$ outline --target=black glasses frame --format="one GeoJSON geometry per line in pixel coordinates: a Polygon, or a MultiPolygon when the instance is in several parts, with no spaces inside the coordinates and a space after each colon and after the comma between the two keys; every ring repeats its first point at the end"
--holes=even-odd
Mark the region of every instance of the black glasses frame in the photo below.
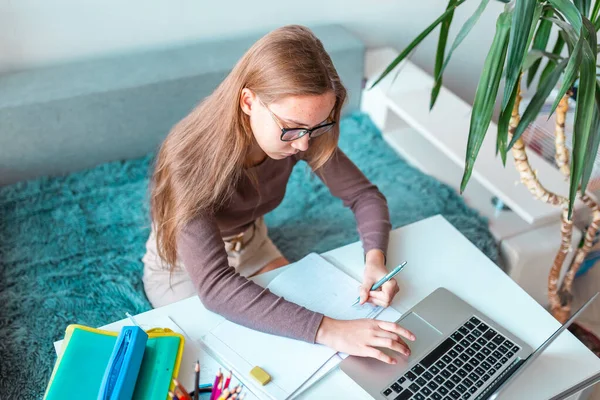
{"type": "MultiPolygon", "coordinates": [[[[282,133],[280,137],[280,141],[289,142],[297,140],[303,137],[307,134],[309,135],[309,138],[312,138],[312,133],[316,130],[326,127],[333,127],[336,123],[336,121],[332,121],[309,129],[307,128],[281,128],[282,133]],[[304,131],[293,139],[286,140],[284,137],[286,133],[291,131],[304,131]]],[[[321,134],[324,134],[330,131],[332,129],[329,129],[321,134]]]]}
{"type": "MultiPolygon", "coordinates": [[[[324,124],[322,124],[312,128],[284,128],[281,123],[279,117],[275,115],[265,103],[259,98],[260,103],[267,109],[273,119],[281,130],[282,133],[279,139],[284,142],[291,142],[299,139],[309,134],[309,138],[312,138],[312,133],[316,130],[326,127],[333,127],[337,123],[334,119],[329,122],[324,124]],[[284,139],[285,134],[291,131],[304,131],[299,136],[293,139],[287,140],[284,139]]],[[[324,134],[330,131],[332,129],[328,129],[328,130],[322,133],[324,134]]]]}

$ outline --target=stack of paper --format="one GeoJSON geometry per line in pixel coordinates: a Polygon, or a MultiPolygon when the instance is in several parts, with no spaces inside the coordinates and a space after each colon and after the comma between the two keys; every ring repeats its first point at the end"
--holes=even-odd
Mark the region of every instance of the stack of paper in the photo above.
{"type": "MultiPolygon", "coordinates": [[[[225,320],[204,336],[204,342],[217,360],[232,368],[245,384],[273,399],[287,399],[307,387],[305,383],[319,372],[327,362],[326,370],[330,370],[340,360],[335,351],[325,346],[312,344],[256,331],[225,320]],[[254,384],[249,377],[245,383],[244,378],[254,366],[259,366],[271,375],[273,381],[262,387],[254,384]]],[[[301,260],[291,265],[268,285],[268,289],[290,301],[333,318],[346,320],[366,318],[375,318],[383,309],[367,303],[362,306],[350,307],[357,295],[360,283],[337,268],[316,254],[311,254],[301,260]]],[[[400,317],[399,313],[389,309],[393,315],[387,315],[385,319],[394,320],[400,317]]]]}

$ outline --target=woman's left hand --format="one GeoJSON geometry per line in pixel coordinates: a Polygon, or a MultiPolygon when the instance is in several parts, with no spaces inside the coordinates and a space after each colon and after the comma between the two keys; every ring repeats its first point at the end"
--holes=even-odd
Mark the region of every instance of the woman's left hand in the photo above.
{"type": "Polygon", "coordinates": [[[373,249],[366,254],[366,260],[363,279],[363,282],[360,288],[360,305],[368,302],[378,306],[387,307],[390,305],[394,297],[399,291],[398,283],[395,279],[391,279],[375,291],[369,290],[375,283],[389,272],[385,265],[385,256],[381,250],[373,249]]]}

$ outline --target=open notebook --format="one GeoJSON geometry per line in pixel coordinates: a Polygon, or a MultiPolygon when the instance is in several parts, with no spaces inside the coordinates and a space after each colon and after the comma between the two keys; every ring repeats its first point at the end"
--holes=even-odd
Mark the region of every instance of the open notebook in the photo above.
{"type": "MultiPolygon", "coordinates": [[[[340,358],[335,351],[325,346],[313,344],[260,332],[224,320],[204,336],[204,343],[217,359],[232,368],[246,385],[272,399],[286,399],[295,395],[306,388],[305,383],[315,376],[322,375],[323,367],[328,370],[338,362],[340,358]],[[247,373],[255,366],[259,366],[271,375],[272,381],[264,386],[260,386],[252,381],[247,373]]],[[[360,283],[340,270],[317,254],[312,253],[301,260],[289,266],[266,287],[274,293],[288,300],[333,318],[346,320],[377,317],[384,309],[368,304],[350,307],[357,295],[360,283]]],[[[400,317],[400,313],[388,307],[384,320],[395,320],[400,317]]]]}

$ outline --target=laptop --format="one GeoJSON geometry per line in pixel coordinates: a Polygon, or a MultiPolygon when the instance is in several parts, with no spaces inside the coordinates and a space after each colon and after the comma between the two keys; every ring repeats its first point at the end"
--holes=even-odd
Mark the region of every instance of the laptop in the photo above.
{"type": "Polygon", "coordinates": [[[396,322],[416,335],[415,342],[406,341],[411,350],[411,356],[407,358],[389,349],[380,349],[398,360],[397,365],[390,365],[372,358],[351,356],[340,362],[340,368],[374,398],[382,400],[469,399],[495,399],[507,385],[538,357],[541,352],[597,297],[598,292],[589,300],[564,324],[539,347],[535,350],[488,317],[445,288],[438,288],[406,313],[396,322]]]}

